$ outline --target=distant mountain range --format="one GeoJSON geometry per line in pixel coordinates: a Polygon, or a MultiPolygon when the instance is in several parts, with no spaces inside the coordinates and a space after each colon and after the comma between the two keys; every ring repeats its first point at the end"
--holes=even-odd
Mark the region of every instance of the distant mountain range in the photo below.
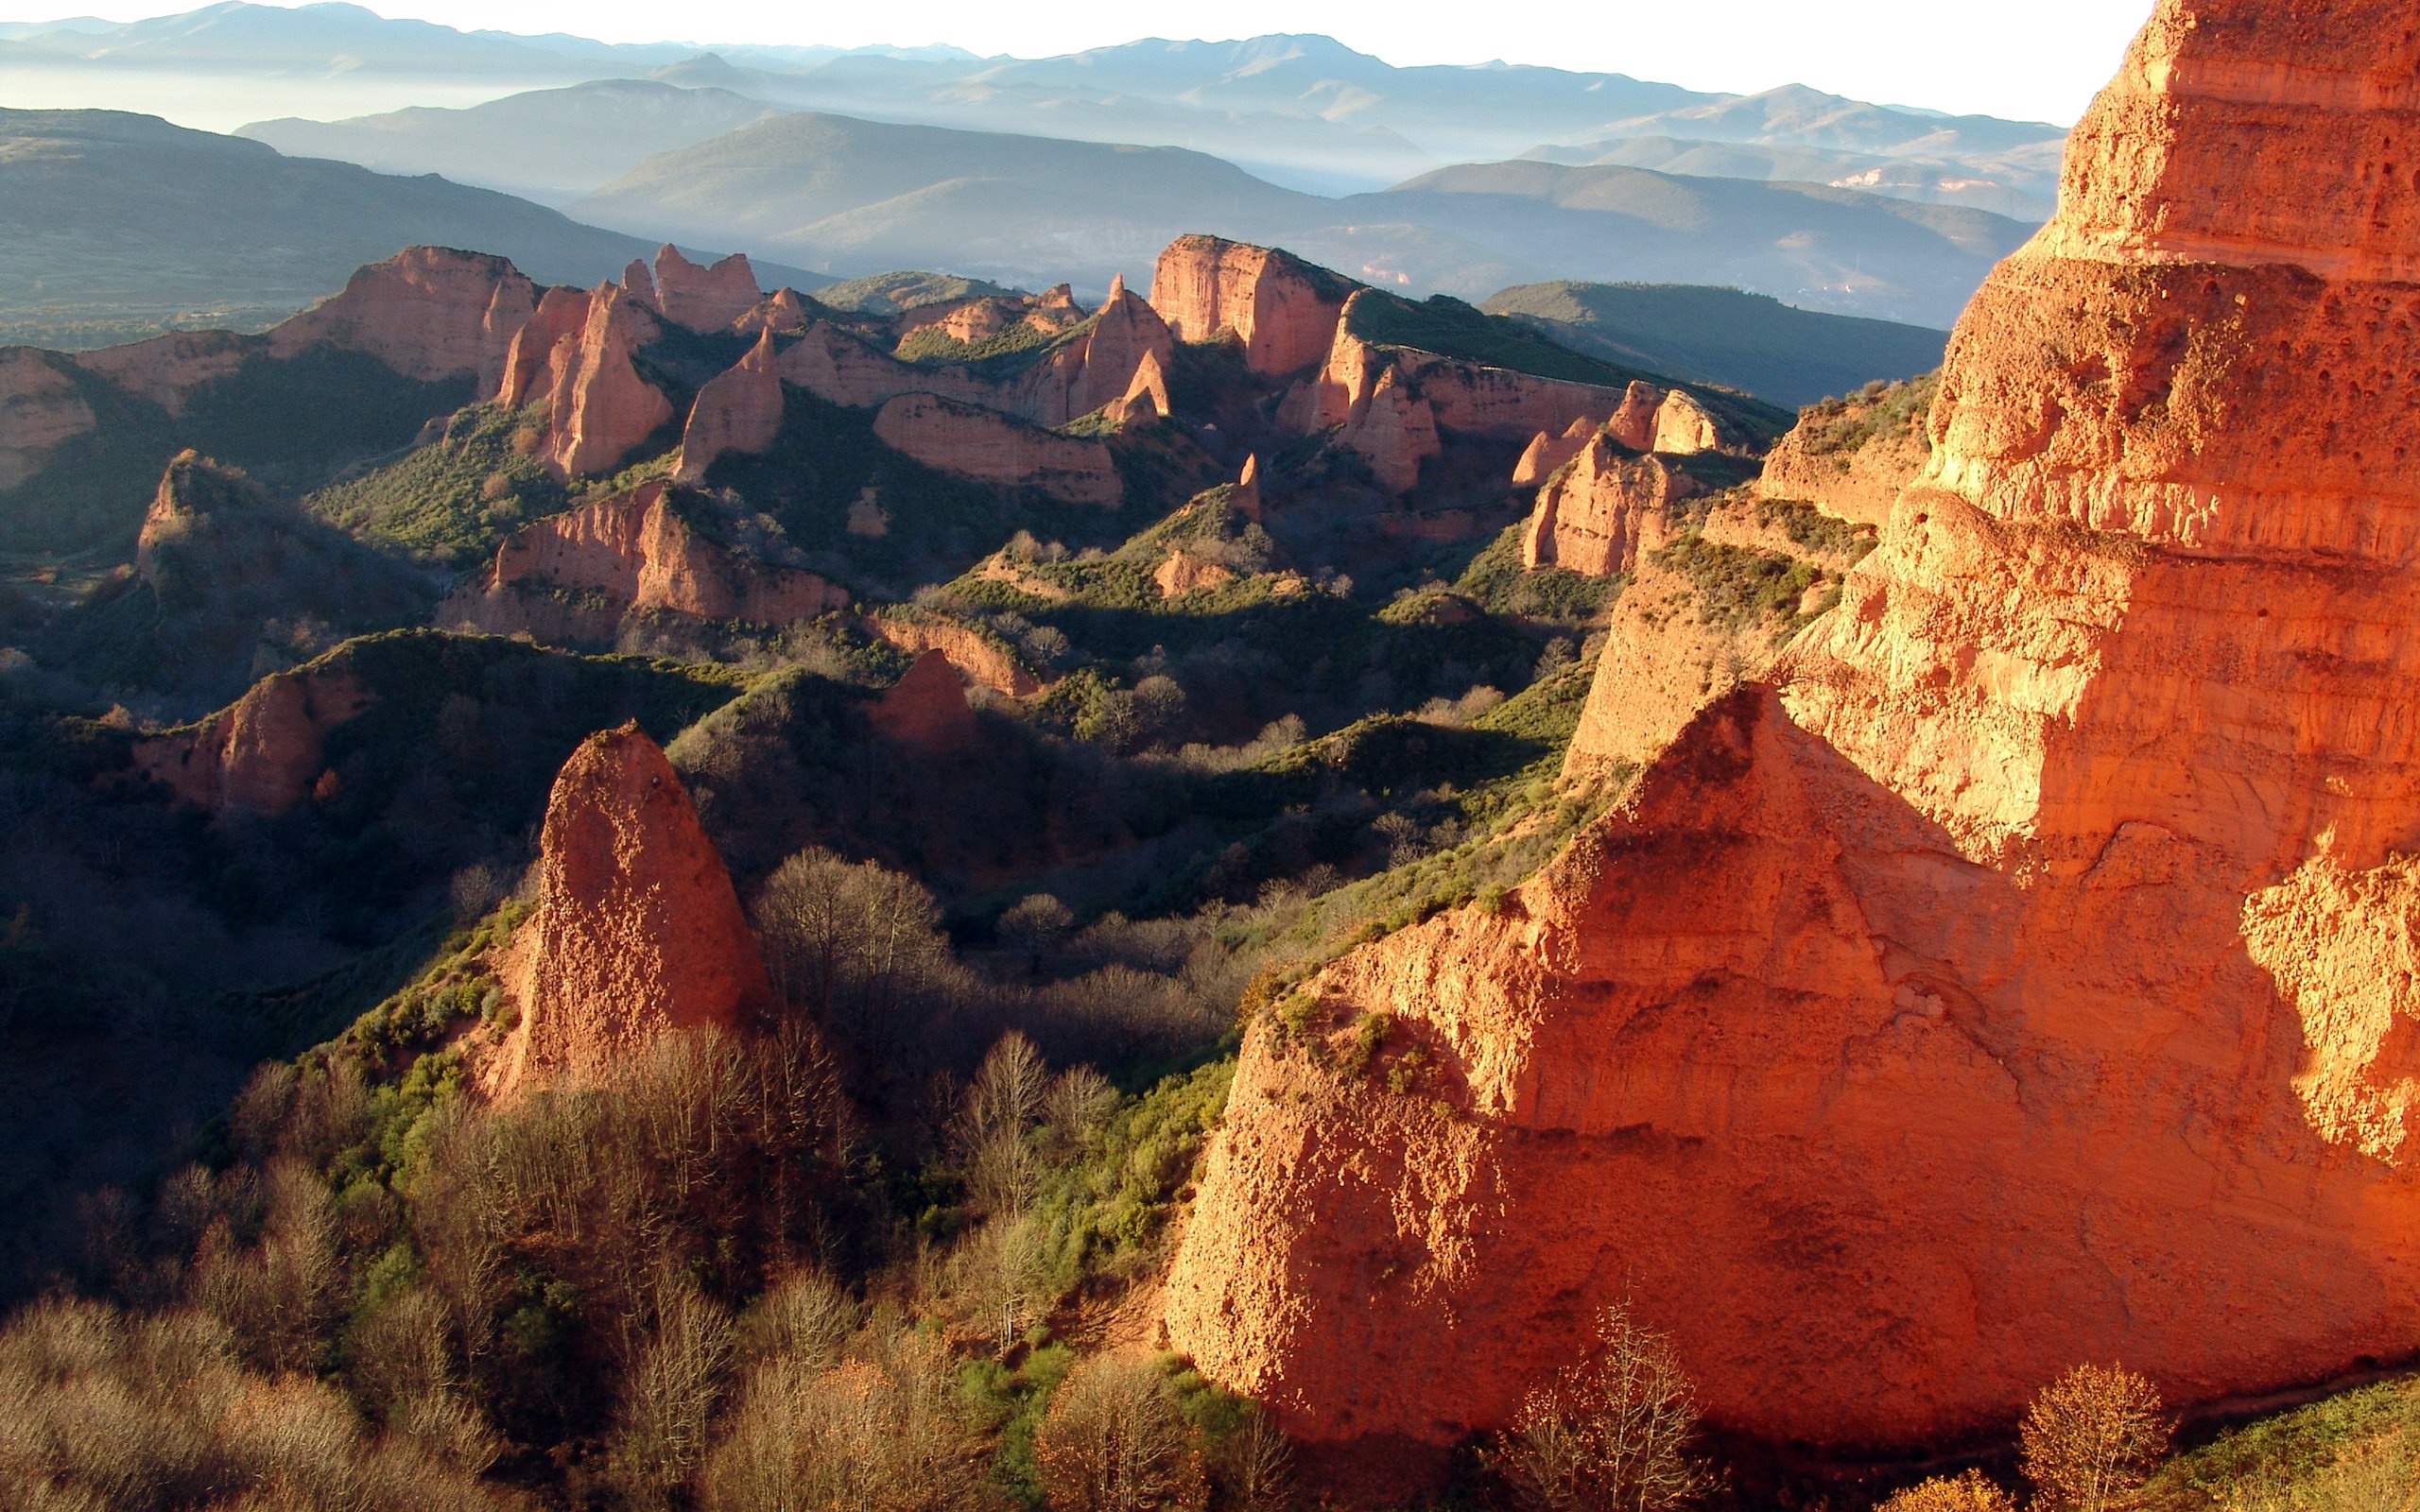
{"type": "MultiPolygon", "coordinates": [[[[137,338],[173,328],[261,329],[342,286],[353,268],[417,242],[497,252],[542,280],[594,284],[656,244],[586,225],[515,197],[436,179],[389,177],[340,163],[285,158],[258,143],[174,127],[151,117],[103,112],[0,112],[0,342],[81,348],[137,338]]],[[[768,277],[813,285],[825,281],[778,266],[768,277]]]]}
{"type": "Polygon", "coordinates": [[[1378,189],[1443,165],[1535,154],[1567,162],[1668,167],[1607,156],[1633,137],[1792,150],[1787,177],[2038,218],[2051,199],[2064,131],[2052,126],[1874,106],[1795,86],[1747,96],[1703,93],[1623,76],[1500,64],[1398,68],[1320,35],[1271,35],[1233,42],[1149,40],[1047,59],[983,58],[953,48],[719,47],[708,54],[689,43],[607,44],[574,37],[465,33],[336,3],[284,9],[230,2],[182,15],[117,26],[88,21],[18,26],[0,35],[0,74],[17,100],[33,99],[70,77],[90,92],[164,74],[242,88],[272,108],[238,117],[356,115],[392,103],[461,104],[552,84],[654,75],[668,83],[717,88],[785,109],[1088,141],[1186,147],[1222,157],[1284,186],[1330,195],[1378,189]],[[361,103],[329,110],[339,86],[361,103]],[[1875,173],[1903,160],[1912,171],[1875,173]]]}

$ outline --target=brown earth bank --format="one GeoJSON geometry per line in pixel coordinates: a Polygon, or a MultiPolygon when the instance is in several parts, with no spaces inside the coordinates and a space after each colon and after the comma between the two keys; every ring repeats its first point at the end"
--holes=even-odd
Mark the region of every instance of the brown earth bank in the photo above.
{"type": "Polygon", "coordinates": [[[2400,238],[2420,200],[2391,163],[2420,15],[2408,1],[2331,8],[2167,0],[2073,139],[2058,219],[1992,277],[1959,326],[1929,419],[1930,457],[1842,594],[1766,672],[1693,714],[1613,813],[1496,909],[1453,911],[1347,957],[1253,1030],[1166,1304],[1171,1342],[1317,1446],[1442,1445],[1504,1421],[1529,1384],[1564,1363],[1592,1311],[1618,1298],[1672,1336],[1713,1419],[1734,1431],[1822,1447],[1916,1445],[2006,1428],[2037,1385],[2078,1361],[2122,1358],[2180,1402],[2251,1393],[2420,1350],[2420,1198],[2409,1156],[2418,1002],[2406,991],[2416,735],[2397,692],[2411,677],[2414,504],[2397,377],[2412,301],[2400,238]]]}

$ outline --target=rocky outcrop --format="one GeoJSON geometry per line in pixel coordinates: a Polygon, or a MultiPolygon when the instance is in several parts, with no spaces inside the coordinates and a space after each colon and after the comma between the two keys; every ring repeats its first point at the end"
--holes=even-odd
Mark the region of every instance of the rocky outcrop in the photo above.
{"type": "Polygon", "coordinates": [[[264,338],[225,332],[176,332],[132,343],[77,353],[68,359],[86,371],[102,377],[131,397],[158,407],[173,418],[182,418],[189,396],[204,384],[234,373],[265,349],[264,338]]]}
{"type": "Polygon", "coordinates": [[[961,750],[978,742],[981,731],[967,699],[960,676],[944,652],[933,648],[919,655],[897,683],[883,693],[868,709],[868,717],[877,735],[890,744],[924,752],[961,750]]]}
{"type": "Polygon", "coordinates": [[[938,650],[968,680],[1009,697],[1021,697],[1040,691],[1044,684],[1015,653],[1000,641],[960,622],[928,614],[893,612],[868,616],[862,622],[868,632],[918,658],[938,650]]]}
{"type": "Polygon", "coordinates": [[[1276,376],[1291,373],[1320,362],[1328,352],[1348,298],[1358,285],[1281,250],[1241,244],[1205,235],[1186,235],[1164,249],[1155,265],[1150,303],[1178,340],[1200,343],[1228,333],[1240,342],[1247,366],[1253,371],[1276,376]]]}
{"type": "Polygon", "coordinates": [[[59,446],[94,429],[97,420],[78,387],[67,359],[34,348],[0,349],[0,490],[13,489],[41,472],[59,446]]]}
{"type": "Polygon", "coordinates": [[[745,557],[706,538],[684,513],[667,484],[658,480],[532,524],[503,541],[489,568],[451,594],[439,609],[438,623],[446,627],[503,634],[527,632],[550,641],[611,644],[626,616],[660,611],[700,620],[781,624],[847,607],[848,593],[818,575],[745,557]]]}
{"type": "Polygon", "coordinates": [[[1063,502],[1115,507],[1122,498],[1122,484],[1107,446],[1097,438],[1063,436],[1024,425],[997,412],[924,393],[908,393],[887,403],[874,419],[874,435],[887,445],[923,464],[957,475],[1001,486],[1033,488],[1063,502]]]}
{"type": "Polygon", "coordinates": [[[368,353],[406,377],[431,382],[458,374],[475,374],[483,391],[498,382],[510,346],[538,303],[536,287],[505,258],[418,246],[354,271],[343,292],[285,321],[268,334],[270,353],[285,358],[319,343],[368,353]]]}
{"type": "Polygon", "coordinates": [[[1169,554],[1154,573],[1154,580],[1162,600],[1177,598],[1191,593],[1218,588],[1235,580],[1235,572],[1223,564],[1180,547],[1169,554]]]}
{"type": "Polygon", "coordinates": [[[499,961],[501,984],[519,1015],[513,1030],[483,1071],[483,1087],[493,1097],[510,1098],[544,1084],[605,1079],[666,1035],[694,1030],[745,1031],[772,1007],[773,998],[758,946],[743,916],[725,865],[702,830],[685,788],[657,745],[633,723],[592,736],[573,753],[553,784],[542,831],[536,903],[499,961]]]}
{"type": "Polygon", "coordinates": [[[784,287],[766,297],[736,321],[734,329],[742,334],[755,334],[768,331],[792,333],[804,330],[809,321],[804,299],[794,289],[784,287]]]}
{"type": "Polygon", "coordinates": [[[670,322],[702,333],[731,330],[765,299],[746,254],[735,252],[707,266],[692,262],[667,243],[657,251],[653,266],[654,310],[670,322]]]}
{"type": "Polygon", "coordinates": [[[632,359],[638,349],[661,335],[657,318],[639,299],[622,286],[608,284],[585,294],[552,289],[508,356],[498,400],[510,408],[544,404],[548,419],[544,457],[560,474],[578,476],[611,471],[674,416],[669,400],[638,373],[632,359]]]}
{"type": "Polygon", "coordinates": [[[1661,546],[1670,531],[1675,506],[1708,492],[1701,482],[1659,456],[1636,455],[1600,429],[1569,464],[1541,489],[1522,539],[1524,568],[1557,566],[1594,576],[1610,576],[1634,571],[1641,555],[1661,546]]]}
{"type": "Polygon", "coordinates": [[[771,331],[767,329],[740,363],[707,382],[699,392],[683,431],[676,479],[690,482],[702,477],[717,458],[727,453],[760,455],[769,450],[778,436],[785,409],[771,331]]]}
{"type": "Polygon", "coordinates": [[[1876,387],[1846,400],[1830,401],[1804,409],[1796,425],[1768,453],[1756,489],[1764,498],[1806,500],[1837,518],[1877,526],[1886,522],[1895,499],[1923,472],[1932,451],[1926,427],[1935,390],[1931,380],[1876,387]]]}
{"type": "Polygon", "coordinates": [[[193,726],[134,742],[131,756],[139,774],[164,785],[182,800],[222,816],[274,817],[289,812],[308,797],[326,769],[323,743],[328,732],[368,707],[370,696],[348,672],[315,666],[271,676],[254,684],[233,704],[193,726]]]}
{"type": "Polygon", "coordinates": [[[1171,1344],[1313,1444],[1442,1444],[1503,1421],[1612,1298],[1670,1334],[1711,1418],[1731,1430],[1810,1445],[1914,1445],[2010,1425],[2037,1386],[2078,1360],[2123,1359],[2179,1403],[2261,1391],[2420,1349],[2420,1183],[2407,1125],[2420,1074],[2401,967],[2420,817],[2420,727],[2400,714],[2420,660],[2420,490],[2407,470],[2420,422],[2400,402],[2420,197],[2398,157],[2418,9],[2408,0],[2317,9],[2229,0],[2166,0],[2071,141],[2060,217],[1992,276],[1959,325],[1930,422],[1934,452],[1831,612],[1664,744],[1623,801],[1496,909],[1456,909],[1353,954],[1312,980],[1288,1016],[1305,1033],[1253,1030],[1167,1295],[1171,1344]],[[1339,1050],[1392,1015],[1368,1075],[1347,1076],[1339,1050]]]}
{"type": "Polygon", "coordinates": [[[1538,432],[1516,464],[1512,481],[1514,489],[1538,487],[1587,447],[1599,429],[1583,417],[1573,420],[1559,436],[1544,430],[1538,432]]]}

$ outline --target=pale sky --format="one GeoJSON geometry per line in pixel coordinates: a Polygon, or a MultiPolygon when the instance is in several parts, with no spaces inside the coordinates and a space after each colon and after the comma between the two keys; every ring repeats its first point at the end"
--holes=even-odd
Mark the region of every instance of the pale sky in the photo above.
{"type": "MultiPolygon", "coordinates": [[[[856,44],[950,43],[981,53],[1038,57],[1158,35],[1193,36],[1211,24],[1223,39],[1277,31],[1323,32],[1398,65],[1502,60],[1626,74],[1703,90],[1750,93],[1791,81],[1869,101],[2070,124],[2120,61],[2125,43],[2150,13],[2152,0],[1948,0],[1920,7],[1816,5],[1804,0],[1542,0],[1519,7],[1429,0],[1228,0],[1213,9],[1160,8],[1065,0],[1027,8],[988,0],[918,0],[912,5],[797,3],[793,0],[696,0],[672,8],[654,0],[372,0],[372,9],[459,26],[532,33],[560,30],[618,43],[666,40],[667,31],[703,42],[856,44]]],[[[6,19],[76,13],[128,20],[191,5],[15,6],[0,0],[6,19]]]]}

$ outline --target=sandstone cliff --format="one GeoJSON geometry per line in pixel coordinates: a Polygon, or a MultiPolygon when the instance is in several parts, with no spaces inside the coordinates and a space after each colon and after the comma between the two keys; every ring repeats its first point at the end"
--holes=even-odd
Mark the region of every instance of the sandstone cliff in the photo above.
{"type": "Polygon", "coordinates": [[[669,399],[638,373],[632,359],[637,351],[662,334],[658,319],[642,296],[622,285],[607,284],[586,293],[550,289],[508,352],[496,397],[508,409],[544,404],[549,416],[544,457],[561,474],[575,476],[610,472],[674,416],[669,399]]]}
{"type": "Polygon", "coordinates": [[[1096,438],[1059,435],[1022,424],[995,411],[919,392],[904,394],[885,404],[874,419],[874,434],[886,444],[925,466],[986,483],[1036,489],[1064,502],[1115,507],[1124,489],[1106,444],[1096,438]]]}
{"type": "Polygon", "coordinates": [[[300,804],[325,770],[324,739],[330,730],[367,708],[368,696],[348,672],[317,666],[271,676],[257,682],[234,703],[196,725],[135,742],[131,753],[136,772],[169,788],[182,800],[221,816],[274,818],[300,804]]]}
{"type": "Polygon", "coordinates": [[[509,1097],[545,1081],[606,1076],[661,1036],[690,1029],[746,1030],[773,1005],[757,942],[747,925],[724,864],[702,832],[688,795],[660,748],[634,724],[590,737],[565,764],[550,794],[542,833],[537,904],[506,950],[499,975],[519,1020],[482,1076],[490,1095],[509,1097]]]}
{"type": "Polygon", "coordinates": [[[1609,576],[1634,571],[1641,555],[1664,543],[1674,506],[1708,491],[1701,482],[1659,456],[1632,453],[1603,430],[1541,489],[1523,537],[1524,567],[1559,566],[1593,576],[1609,576]]]}
{"type": "Polygon", "coordinates": [[[536,288],[506,258],[418,246],[355,271],[343,292],[286,320],[268,334],[268,351],[284,358],[320,342],[373,355],[402,375],[429,382],[459,373],[475,374],[483,389],[498,381],[507,351],[537,303],[536,288]]]}
{"type": "Polygon", "coordinates": [[[704,536],[684,515],[665,481],[657,480],[525,526],[500,544],[491,566],[450,594],[436,616],[441,627],[505,634],[527,632],[548,641],[612,644],[624,619],[632,613],[664,612],[701,620],[784,623],[847,607],[848,593],[820,576],[740,555],[704,536]]]}
{"type": "Polygon", "coordinates": [[[1182,236],[1162,251],[1155,266],[1150,303],[1178,339],[1199,343],[1228,332],[1241,343],[1246,363],[1253,372],[1286,375],[1322,360],[1328,351],[1347,300],[1358,285],[1283,251],[1201,235],[1182,236]]]}
{"type": "Polygon", "coordinates": [[[726,453],[761,454],[770,449],[779,433],[785,406],[771,331],[768,328],[738,365],[704,384],[696,398],[684,428],[676,475],[683,482],[702,477],[714,461],[726,453]]]}
{"type": "Polygon", "coordinates": [[[1309,984],[1311,1037],[1254,1028],[1167,1293],[1172,1343],[1313,1443],[1437,1444],[1504,1420],[1528,1386],[1567,1360],[1590,1310],[1620,1296],[1676,1343],[1713,1418],[1735,1430],[1817,1445],[1914,1444],[2010,1424],[2036,1386],[2079,1360],[2124,1359],[2179,1402],[2266,1389],[2420,1350],[2420,1177],[2409,1155],[2416,1009],[2397,976],[2420,828],[2420,729],[2397,713],[2419,664],[2411,411],[2397,403],[2420,195],[2398,162],[2420,7],[2166,0],[2071,142],[2059,217],[1993,276],[1959,325],[1931,420],[1932,455],[1830,613],[1669,740],[1619,807],[1495,911],[1454,911],[1361,951],[1309,984]],[[1317,1050],[1393,1014],[1380,1070],[1413,1044],[1428,1058],[1406,1095],[1317,1050]]]}
{"type": "Polygon", "coordinates": [[[966,624],[925,611],[896,611],[865,617],[862,623],[870,633],[918,657],[938,651],[968,680],[1007,696],[1019,697],[1040,691],[1042,682],[1018,656],[1002,642],[966,624]]]}
{"type": "Polygon", "coordinates": [[[694,263],[667,243],[656,254],[652,273],[652,309],[673,323],[704,333],[731,330],[765,299],[746,254],[735,252],[707,266],[694,263]]]}
{"type": "Polygon", "coordinates": [[[1896,498],[1923,472],[1931,453],[1926,427],[1937,387],[1931,379],[1875,387],[1851,398],[1811,405],[1766,456],[1757,490],[1766,498],[1805,500],[1841,519],[1876,525],[1884,524],[1896,498]]]}
{"type": "Polygon", "coordinates": [[[961,750],[975,744],[981,736],[959,674],[944,652],[935,649],[923,652],[895,684],[881,695],[868,709],[868,719],[878,736],[892,745],[927,752],[961,750]]]}

